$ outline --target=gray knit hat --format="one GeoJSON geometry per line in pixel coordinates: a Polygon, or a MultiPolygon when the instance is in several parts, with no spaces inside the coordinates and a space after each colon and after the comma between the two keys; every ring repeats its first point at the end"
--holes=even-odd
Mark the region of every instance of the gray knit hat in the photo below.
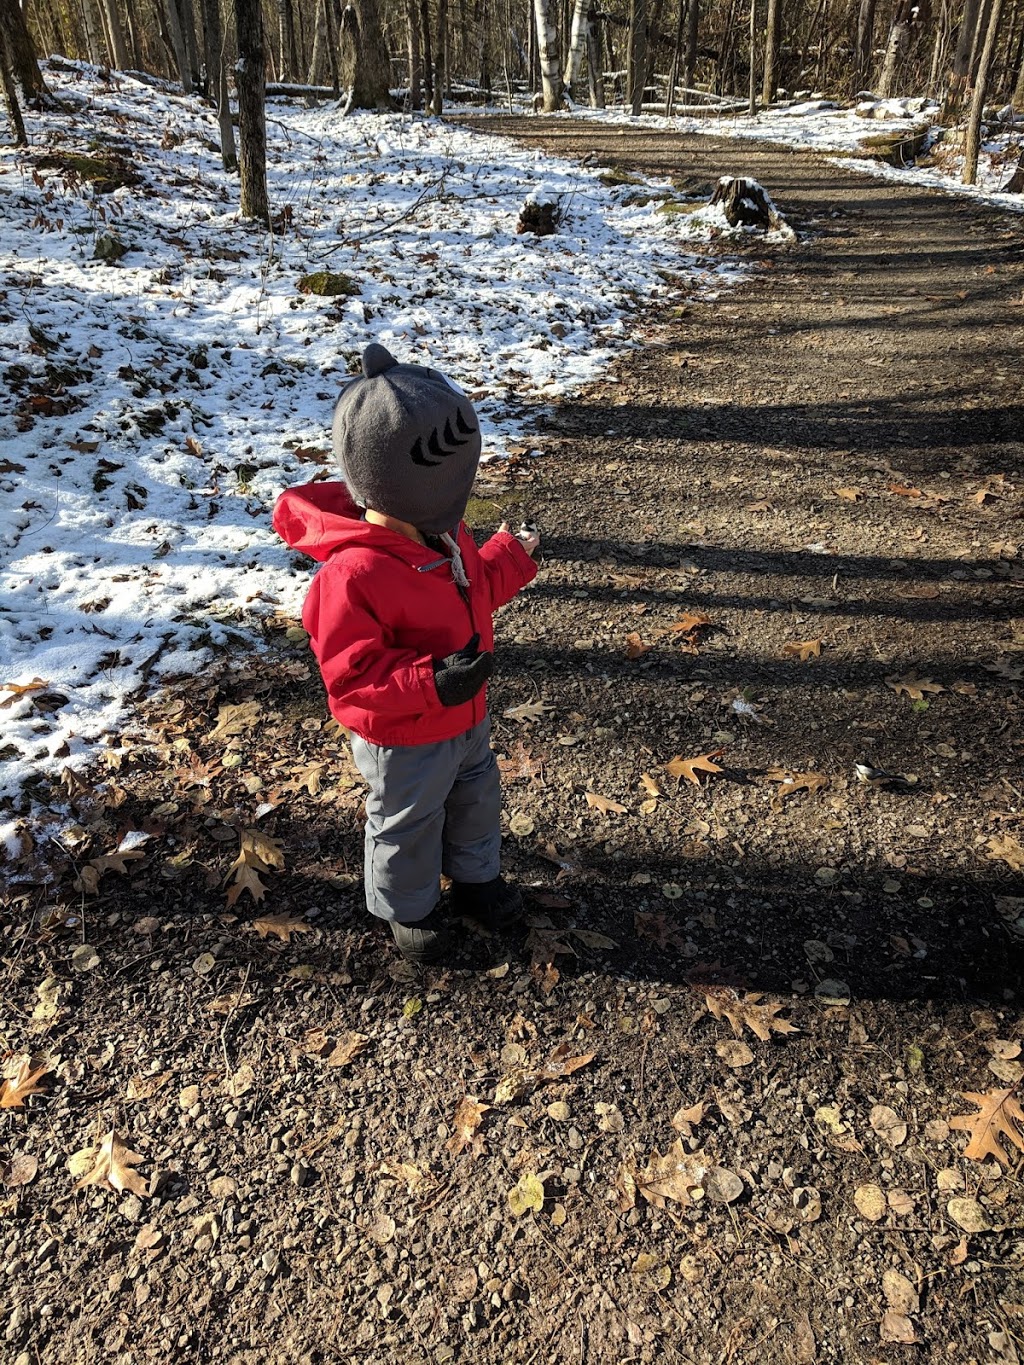
{"type": "Polygon", "coordinates": [[[386,348],[374,342],[362,354],[362,375],[347,384],[336,406],[333,423],[333,447],[352,495],[359,504],[406,522],[427,533],[440,534],[456,527],[464,515],[481,454],[479,423],[469,399],[437,371],[414,364],[400,364],[386,348]]]}

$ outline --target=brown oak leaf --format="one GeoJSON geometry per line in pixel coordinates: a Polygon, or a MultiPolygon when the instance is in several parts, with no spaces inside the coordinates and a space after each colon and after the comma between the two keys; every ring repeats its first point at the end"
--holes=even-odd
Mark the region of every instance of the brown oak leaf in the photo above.
{"type": "Polygon", "coordinates": [[[741,998],[738,993],[726,987],[705,988],[704,995],[708,1011],[718,1020],[728,1020],[736,1037],[742,1037],[745,1025],[762,1041],[769,1041],[772,1032],[784,1034],[799,1032],[797,1028],[787,1020],[777,1017],[780,1010],[786,1007],[785,1002],[771,1003],[761,1003],[764,992],[748,992],[741,998]]]}
{"type": "Polygon", "coordinates": [[[33,1069],[32,1059],[26,1054],[17,1059],[0,1088],[0,1109],[24,1106],[25,1099],[31,1095],[45,1093],[38,1084],[39,1079],[51,1072],[52,1068],[44,1063],[33,1069]]]}
{"type": "Polygon", "coordinates": [[[894,675],[885,679],[886,684],[898,695],[903,692],[914,701],[924,700],[924,693],[939,694],[946,690],[944,686],[926,678],[918,678],[909,673],[899,677],[894,675]]]}
{"type": "Polygon", "coordinates": [[[446,1144],[446,1149],[457,1157],[468,1147],[473,1160],[482,1154],[484,1141],[483,1136],[478,1131],[484,1115],[493,1106],[481,1103],[473,1096],[466,1094],[458,1104],[453,1121],[453,1134],[446,1144]]]}
{"type": "Polygon", "coordinates": [[[713,761],[724,754],[725,750],[721,748],[690,759],[685,759],[677,755],[665,765],[668,773],[678,781],[684,778],[696,786],[702,785],[698,773],[715,774],[723,772],[722,767],[713,761]]]}
{"type": "Polygon", "coordinates": [[[119,1192],[129,1191],[141,1197],[148,1197],[147,1183],[140,1174],[131,1168],[143,1162],[146,1158],[128,1149],[116,1132],[112,1130],[96,1147],[82,1149],[70,1158],[69,1165],[72,1175],[81,1175],[75,1186],[79,1189],[91,1185],[105,1186],[119,1192]]]}
{"type": "Polygon", "coordinates": [[[252,922],[252,927],[262,939],[272,935],[286,943],[290,942],[291,935],[295,933],[310,933],[313,927],[304,921],[283,914],[262,917],[252,922]]]}
{"type": "Polygon", "coordinates": [[[617,813],[622,814],[627,813],[627,808],[619,802],[591,791],[586,791],[585,796],[587,805],[607,817],[611,813],[617,813]]]}
{"type": "Polygon", "coordinates": [[[783,650],[785,656],[798,657],[801,662],[820,657],[823,642],[820,638],[815,640],[799,641],[790,642],[784,645],[783,650]]]}
{"type": "Polygon", "coordinates": [[[1024,1153],[1024,1111],[1010,1088],[983,1093],[963,1092],[964,1098],[978,1107],[978,1114],[950,1117],[949,1127],[970,1133],[971,1139],[963,1154],[970,1159],[982,1161],[991,1156],[1006,1167],[1011,1163],[1000,1141],[1008,1141],[1024,1153]]]}

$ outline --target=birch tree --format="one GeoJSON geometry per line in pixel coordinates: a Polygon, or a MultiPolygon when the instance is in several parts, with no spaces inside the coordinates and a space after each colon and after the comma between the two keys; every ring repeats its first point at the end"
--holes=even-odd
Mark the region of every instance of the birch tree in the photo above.
{"type": "Polygon", "coordinates": [[[556,28],[550,0],[534,0],[534,7],[542,89],[542,112],[548,113],[557,111],[562,106],[562,89],[560,80],[556,28]]]}
{"type": "Polygon", "coordinates": [[[568,54],[563,81],[565,87],[570,91],[577,80],[585,48],[587,33],[587,15],[589,0],[575,0],[572,18],[568,54]]]}

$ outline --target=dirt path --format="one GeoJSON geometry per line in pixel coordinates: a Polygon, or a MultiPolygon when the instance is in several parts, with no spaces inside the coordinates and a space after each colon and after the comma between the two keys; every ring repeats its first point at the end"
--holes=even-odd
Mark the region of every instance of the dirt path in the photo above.
{"type": "Polygon", "coordinates": [[[957,201],[839,172],[814,158],[737,143],[488,118],[485,126],[615,165],[711,183],[720,173],[751,173],[767,185],[801,236],[789,252],[752,251],[750,281],[715,301],[638,308],[646,345],[544,425],[536,443],[548,458],[489,468],[481,482],[480,522],[532,512],[548,532],[543,575],[502,617],[494,743],[507,758],[508,867],[535,895],[528,940],[471,940],[453,969],[419,976],[398,966],[359,908],[359,789],[299,644],[275,633],[273,654],[195,681],[152,709],[122,768],[71,794],[82,825],[59,896],[26,884],[9,923],[0,1025],[9,1044],[61,1055],[45,1099],[2,1115],[0,1162],[36,1156],[39,1175],[0,1193],[0,1355],[21,1365],[180,1360],[597,1365],[631,1362],[1011,1362],[1024,1334],[1024,1206],[1017,1170],[968,1160],[948,1118],[973,1110],[960,1093],[1017,1085],[1019,1048],[1021,811],[1019,679],[1023,675],[1020,350],[1024,269],[1019,222],[957,201]],[[285,870],[263,872],[269,911],[314,927],[260,938],[247,897],[226,909],[224,883],[244,825],[279,841],[285,870]],[[140,1155],[147,1195],[72,1188],[65,1159],[114,1126],[140,1155]],[[137,861],[103,873],[100,895],[82,899],[71,878],[131,827],[151,834],[137,861]],[[486,1105],[473,1146],[458,1152],[455,1108],[467,1094],[486,1105]],[[666,765],[719,750],[700,787],[666,765]],[[875,787],[855,780],[858,761],[917,780],[875,787]],[[807,775],[821,790],[783,795],[773,769],[807,775]],[[503,712],[532,702],[552,708],[516,721],[503,712]]]}

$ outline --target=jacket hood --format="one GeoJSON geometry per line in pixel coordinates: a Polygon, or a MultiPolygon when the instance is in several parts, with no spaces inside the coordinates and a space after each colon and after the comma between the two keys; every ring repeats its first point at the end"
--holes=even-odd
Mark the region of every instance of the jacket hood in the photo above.
{"type": "Polygon", "coordinates": [[[346,484],[338,481],[322,481],[288,489],[277,498],[272,519],[273,528],[286,544],[320,562],[326,562],[337,550],[351,546],[374,547],[411,562],[433,553],[397,532],[366,522],[361,508],[357,506],[346,484]]]}

